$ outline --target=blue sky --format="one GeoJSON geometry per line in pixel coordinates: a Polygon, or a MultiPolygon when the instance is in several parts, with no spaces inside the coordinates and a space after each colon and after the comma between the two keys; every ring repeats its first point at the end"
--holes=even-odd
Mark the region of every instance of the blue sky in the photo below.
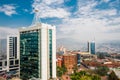
{"type": "Polygon", "coordinates": [[[41,18],[41,22],[51,24],[56,25],[57,31],[57,40],[59,45],[63,45],[62,44],[67,46],[70,45],[76,45],[81,42],[85,42],[90,41],[95,39],[97,43],[98,42],[109,41],[120,40],[120,0],[0,0],[0,34],[2,35],[1,38],[6,38],[6,35],[11,34],[17,33],[19,27],[26,27],[30,26],[33,20],[34,14],[34,9],[38,9],[39,11],[39,17],[41,18]]]}

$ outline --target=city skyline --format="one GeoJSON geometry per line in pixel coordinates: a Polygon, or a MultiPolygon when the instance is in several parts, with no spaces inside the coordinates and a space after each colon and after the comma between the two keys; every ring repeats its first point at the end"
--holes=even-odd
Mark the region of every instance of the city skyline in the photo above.
{"type": "Polygon", "coordinates": [[[86,0],[88,1],[80,0],[43,0],[45,1],[39,0],[35,0],[31,1],[27,0],[26,1],[22,0],[19,1],[7,0],[2,1],[2,0],[0,2],[0,34],[3,34],[0,36],[0,40],[2,38],[6,38],[6,36],[7,34],[16,33],[18,32],[18,28],[30,26],[33,19],[35,9],[39,9],[40,13],[41,22],[42,22],[55,25],[57,26],[56,30],[57,34],[57,43],[58,45],[66,43],[65,46],[74,45],[72,44],[76,45],[81,42],[86,42],[90,40],[92,41],[95,37],[95,42],[112,41],[116,40],[119,41],[120,39],[120,1],[118,0],[86,0]],[[6,23],[7,21],[7,25],[6,23]]]}

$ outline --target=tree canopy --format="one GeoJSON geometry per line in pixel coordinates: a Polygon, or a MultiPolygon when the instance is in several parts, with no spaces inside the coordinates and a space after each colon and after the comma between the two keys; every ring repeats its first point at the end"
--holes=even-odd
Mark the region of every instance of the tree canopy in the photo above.
{"type": "Polygon", "coordinates": [[[77,72],[73,74],[70,76],[71,80],[101,80],[100,76],[99,75],[91,74],[85,71],[79,71],[81,72],[77,72]]]}

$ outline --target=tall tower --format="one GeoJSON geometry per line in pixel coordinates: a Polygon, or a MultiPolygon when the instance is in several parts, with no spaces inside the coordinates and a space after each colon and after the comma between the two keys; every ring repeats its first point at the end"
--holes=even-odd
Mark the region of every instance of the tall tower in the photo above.
{"type": "Polygon", "coordinates": [[[11,35],[7,36],[7,52],[8,50],[7,55],[9,59],[18,58],[17,53],[17,36],[15,35],[11,35]]]}
{"type": "Polygon", "coordinates": [[[90,50],[90,42],[88,40],[87,45],[87,52],[91,51],[90,50]]]}
{"type": "Polygon", "coordinates": [[[19,60],[18,47],[17,48],[18,44],[18,36],[16,35],[10,35],[8,36],[7,37],[7,72],[10,72],[14,74],[19,75],[18,71],[19,73],[19,60]]]}
{"type": "Polygon", "coordinates": [[[90,44],[90,52],[91,54],[95,54],[95,42],[93,40],[90,44]]]}
{"type": "Polygon", "coordinates": [[[51,78],[56,78],[56,30],[55,26],[47,24],[41,23],[39,17],[39,12],[40,11],[36,10],[35,9],[36,13],[34,17],[32,25],[30,27],[24,28],[19,29],[20,44],[19,48],[20,46],[20,75],[21,79],[28,79],[35,78],[39,80],[47,80],[51,78]]]}

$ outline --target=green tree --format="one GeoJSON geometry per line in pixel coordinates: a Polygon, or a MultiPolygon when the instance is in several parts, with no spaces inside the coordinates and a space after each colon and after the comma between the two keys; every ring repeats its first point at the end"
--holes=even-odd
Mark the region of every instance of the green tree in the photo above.
{"type": "Polygon", "coordinates": [[[119,79],[116,75],[114,71],[112,71],[108,76],[108,80],[119,80],[119,79]]]}
{"type": "Polygon", "coordinates": [[[74,69],[73,67],[74,73],[76,73],[78,69],[77,65],[74,65],[74,69]]]}
{"type": "Polygon", "coordinates": [[[57,76],[60,77],[61,77],[63,73],[61,68],[59,67],[57,67],[57,76]]]}
{"type": "Polygon", "coordinates": [[[98,75],[93,75],[92,78],[92,80],[101,80],[101,77],[98,75]]]}
{"type": "Polygon", "coordinates": [[[70,77],[71,79],[72,80],[101,80],[100,76],[99,75],[95,75],[94,73],[94,75],[89,73],[85,71],[79,71],[81,72],[77,72],[73,74],[72,73],[70,77]]]}
{"type": "Polygon", "coordinates": [[[78,80],[91,80],[93,79],[89,76],[85,76],[87,75],[83,76],[78,80]]]}
{"type": "Polygon", "coordinates": [[[62,64],[62,68],[61,66],[63,73],[64,75],[66,71],[67,73],[67,69],[64,64],[63,66],[62,64]]]}
{"type": "Polygon", "coordinates": [[[67,73],[67,69],[64,65],[61,67],[57,66],[57,76],[60,77],[64,74],[65,74],[66,71],[67,73]]]}
{"type": "Polygon", "coordinates": [[[103,76],[107,75],[107,73],[109,70],[109,68],[104,66],[100,66],[95,69],[95,73],[96,73],[101,76],[103,76]]]}
{"type": "Polygon", "coordinates": [[[82,76],[86,75],[86,72],[84,71],[79,71],[81,72],[77,72],[71,75],[70,78],[73,80],[80,80],[81,76],[82,76]]]}

